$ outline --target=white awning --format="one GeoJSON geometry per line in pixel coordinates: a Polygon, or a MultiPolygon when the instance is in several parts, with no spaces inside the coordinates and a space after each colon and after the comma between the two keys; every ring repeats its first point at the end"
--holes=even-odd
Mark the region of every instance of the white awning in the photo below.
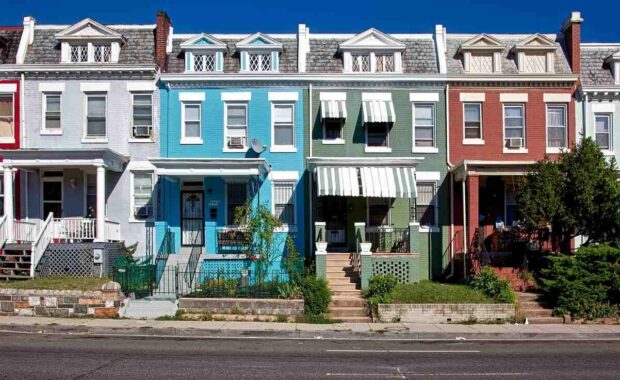
{"type": "Polygon", "coordinates": [[[347,115],[346,106],[346,100],[321,100],[321,119],[330,118],[339,118],[346,119],[347,115]]]}
{"type": "Polygon", "coordinates": [[[393,102],[390,100],[366,100],[362,102],[363,112],[363,119],[364,123],[376,123],[395,122],[395,114],[393,102]]]}
{"type": "Polygon", "coordinates": [[[415,168],[411,167],[385,167],[381,166],[373,167],[342,167],[318,166],[315,170],[317,189],[318,196],[357,196],[383,198],[415,198],[417,193],[415,178],[415,168]]]}
{"type": "Polygon", "coordinates": [[[150,161],[155,168],[155,174],[161,176],[197,176],[201,177],[210,176],[259,176],[269,173],[270,167],[265,159],[215,159],[183,158],[151,158],[150,161]]]}

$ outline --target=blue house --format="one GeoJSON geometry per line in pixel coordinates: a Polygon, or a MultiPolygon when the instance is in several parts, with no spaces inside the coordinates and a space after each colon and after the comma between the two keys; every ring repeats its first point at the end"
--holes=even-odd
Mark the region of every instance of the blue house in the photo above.
{"type": "Polygon", "coordinates": [[[149,159],[158,177],[156,235],[157,247],[164,239],[172,236],[176,262],[188,261],[205,271],[235,271],[251,267],[251,258],[244,244],[244,229],[235,220],[235,209],[248,203],[254,206],[263,205],[281,220],[283,226],[277,230],[273,269],[279,270],[279,262],[286,249],[286,238],[290,235],[299,251],[303,252],[305,235],[304,198],[304,88],[300,86],[280,86],[263,79],[297,71],[296,35],[279,35],[278,39],[258,33],[243,39],[203,34],[193,36],[173,35],[167,70],[160,78],[161,113],[160,156],[149,159]],[[257,81],[250,78],[262,75],[257,81]]]}

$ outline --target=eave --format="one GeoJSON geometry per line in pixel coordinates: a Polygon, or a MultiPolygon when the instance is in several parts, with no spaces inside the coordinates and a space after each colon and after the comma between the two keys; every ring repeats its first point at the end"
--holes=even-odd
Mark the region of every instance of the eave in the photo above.
{"type": "Polygon", "coordinates": [[[0,72],[14,72],[18,73],[45,72],[89,72],[93,73],[104,72],[151,72],[156,73],[157,69],[156,65],[135,65],[113,64],[18,64],[13,64],[9,65],[0,65],[0,72]]]}

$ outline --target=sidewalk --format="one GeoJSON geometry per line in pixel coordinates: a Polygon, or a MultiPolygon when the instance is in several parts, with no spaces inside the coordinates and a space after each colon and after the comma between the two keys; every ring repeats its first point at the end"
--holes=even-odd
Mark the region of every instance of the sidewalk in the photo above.
{"type": "Polygon", "coordinates": [[[44,333],[55,334],[90,335],[155,336],[194,338],[261,338],[284,339],[298,338],[305,339],[323,339],[448,340],[620,340],[620,325],[475,325],[394,323],[390,324],[368,323],[345,323],[321,325],[289,323],[251,322],[224,322],[168,321],[114,319],[83,319],[35,317],[2,317],[0,319],[0,332],[44,333]]]}

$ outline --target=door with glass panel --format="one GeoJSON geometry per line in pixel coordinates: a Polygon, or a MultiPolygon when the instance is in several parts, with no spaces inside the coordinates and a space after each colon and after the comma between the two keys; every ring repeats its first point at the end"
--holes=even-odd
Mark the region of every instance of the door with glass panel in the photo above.
{"type": "Polygon", "coordinates": [[[42,183],[42,219],[46,219],[50,212],[54,214],[54,218],[62,218],[63,186],[63,177],[44,177],[42,183]]]}
{"type": "Polygon", "coordinates": [[[181,198],[182,246],[202,246],[204,243],[204,200],[202,191],[181,191],[181,198]]]}

